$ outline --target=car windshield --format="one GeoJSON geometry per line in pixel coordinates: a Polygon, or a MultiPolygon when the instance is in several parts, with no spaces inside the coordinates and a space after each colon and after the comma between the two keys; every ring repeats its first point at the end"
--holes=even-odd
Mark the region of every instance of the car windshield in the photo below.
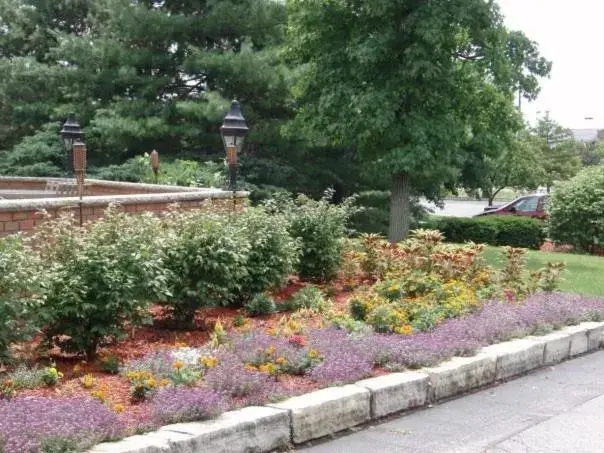
{"type": "Polygon", "coordinates": [[[517,212],[530,212],[537,211],[539,199],[539,197],[529,197],[521,200],[517,203],[514,206],[517,212]]]}

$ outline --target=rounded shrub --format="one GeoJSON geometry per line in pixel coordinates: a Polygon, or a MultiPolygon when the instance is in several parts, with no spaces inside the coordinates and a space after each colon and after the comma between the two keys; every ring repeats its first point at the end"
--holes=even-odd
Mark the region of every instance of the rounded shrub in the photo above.
{"type": "Polygon", "coordinates": [[[294,200],[287,194],[276,194],[274,198],[266,202],[267,210],[285,215],[289,222],[289,234],[299,241],[299,251],[298,274],[303,280],[318,281],[329,281],[336,277],[341,265],[343,244],[348,232],[348,223],[351,216],[355,211],[355,198],[350,198],[339,204],[331,203],[333,191],[326,191],[324,197],[317,201],[301,195],[294,200]]]}
{"type": "Polygon", "coordinates": [[[244,305],[244,309],[249,316],[257,316],[266,315],[272,313],[276,311],[276,305],[273,299],[269,296],[265,294],[257,294],[252,300],[244,305]]]}
{"type": "Polygon", "coordinates": [[[45,274],[44,306],[43,311],[45,326],[44,331],[48,344],[56,345],[66,352],[84,353],[90,358],[103,343],[119,339],[125,335],[126,325],[135,326],[151,321],[147,310],[149,301],[164,291],[167,284],[161,254],[157,253],[159,221],[150,214],[131,216],[112,207],[106,211],[103,219],[86,228],[74,227],[73,216],[63,216],[44,223],[34,238],[34,242],[40,254],[45,274]]]}
{"type": "Polygon", "coordinates": [[[165,218],[162,248],[165,257],[164,264],[169,276],[168,281],[169,291],[163,302],[172,310],[172,317],[179,327],[190,325],[198,308],[210,306],[227,306],[240,296],[241,282],[249,275],[246,265],[250,252],[250,243],[239,224],[230,216],[201,211],[187,212],[175,211],[165,218]]]}
{"type": "Polygon", "coordinates": [[[287,301],[286,305],[287,309],[294,311],[303,310],[309,310],[314,312],[323,314],[328,312],[331,307],[330,303],[325,297],[322,291],[314,285],[308,285],[297,292],[287,301]]]}
{"type": "Polygon", "coordinates": [[[282,286],[288,276],[294,273],[298,260],[298,242],[288,232],[289,222],[283,214],[272,214],[262,207],[254,208],[248,208],[234,219],[249,247],[245,264],[246,272],[240,276],[238,293],[234,304],[238,305],[246,303],[256,296],[271,288],[282,286]]]}
{"type": "Polygon", "coordinates": [[[583,171],[570,180],[557,186],[550,198],[548,208],[549,215],[548,230],[550,238],[556,242],[573,245],[577,250],[594,253],[604,244],[604,167],[598,166],[583,171]]]}

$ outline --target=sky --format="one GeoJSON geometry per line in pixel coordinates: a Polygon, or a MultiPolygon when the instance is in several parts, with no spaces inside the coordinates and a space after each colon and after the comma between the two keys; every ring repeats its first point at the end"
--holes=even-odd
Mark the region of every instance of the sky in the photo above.
{"type": "Polygon", "coordinates": [[[554,120],[568,128],[604,128],[604,0],[497,0],[509,29],[522,30],[528,38],[538,43],[541,54],[553,63],[552,71],[549,79],[542,79],[542,90],[537,100],[529,104],[523,99],[523,112],[527,120],[533,123],[538,115],[548,111],[554,120]],[[586,121],[585,117],[594,117],[586,121]]]}

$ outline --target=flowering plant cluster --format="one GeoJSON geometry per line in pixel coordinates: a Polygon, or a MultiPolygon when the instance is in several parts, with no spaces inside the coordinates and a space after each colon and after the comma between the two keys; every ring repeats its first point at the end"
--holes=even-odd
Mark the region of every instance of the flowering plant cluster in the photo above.
{"type": "Polygon", "coordinates": [[[260,331],[237,335],[232,338],[233,351],[243,362],[247,370],[260,372],[273,376],[277,376],[281,374],[304,375],[307,371],[322,361],[321,353],[316,349],[311,347],[306,336],[297,334],[287,336],[273,335],[260,331]]]}
{"type": "Polygon", "coordinates": [[[351,260],[358,262],[358,269],[372,285],[358,292],[350,301],[350,313],[354,319],[368,323],[378,332],[409,335],[418,331],[426,331],[448,319],[467,315],[479,308],[484,301],[494,297],[517,301],[539,291],[554,291],[558,286],[564,265],[551,263],[545,268],[526,277],[524,266],[524,251],[520,249],[506,248],[506,264],[502,271],[496,271],[485,264],[480,256],[483,247],[475,244],[459,245],[444,244],[442,234],[437,231],[417,230],[412,232],[410,239],[399,245],[388,244],[377,235],[366,235],[362,238],[360,250],[352,252],[351,260]]]}

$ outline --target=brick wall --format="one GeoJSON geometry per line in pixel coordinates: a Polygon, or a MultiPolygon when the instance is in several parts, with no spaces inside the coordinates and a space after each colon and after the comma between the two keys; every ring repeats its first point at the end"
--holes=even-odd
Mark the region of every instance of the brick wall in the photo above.
{"type": "MultiPolygon", "coordinates": [[[[32,231],[38,225],[46,220],[39,209],[26,208],[0,212],[0,237],[20,232],[26,233],[32,231]]],[[[177,203],[181,209],[208,209],[225,211],[230,209],[241,210],[245,204],[246,199],[241,197],[234,200],[225,198],[212,199],[200,201],[190,201],[177,203]]],[[[134,214],[144,212],[161,213],[167,211],[170,206],[174,204],[170,202],[141,203],[122,204],[122,208],[125,212],[134,214]]],[[[84,204],[82,208],[83,219],[84,223],[101,219],[109,203],[102,205],[88,206],[84,204]]],[[[52,208],[45,208],[46,212],[54,217],[61,212],[73,212],[75,218],[79,220],[79,205],[75,204],[52,208]]]]}
{"type": "MultiPolygon", "coordinates": [[[[239,210],[246,204],[248,194],[244,192],[233,193],[215,189],[194,189],[169,186],[170,192],[157,193],[157,189],[164,190],[161,186],[142,185],[118,183],[100,184],[106,190],[115,189],[117,195],[96,195],[84,197],[82,203],[82,218],[84,223],[96,220],[102,217],[109,204],[119,204],[125,212],[134,214],[144,212],[162,213],[176,203],[183,209],[239,210]],[[124,191],[133,191],[130,195],[123,194],[124,191]]],[[[0,200],[0,237],[19,232],[29,233],[38,225],[45,221],[45,216],[41,215],[41,211],[45,211],[52,216],[56,216],[59,212],[71,211],[78,220],[80,213],[79,199],[75,197],[65,197],[61,198],[48,198],[9,200],[0,200]]],[[[38,190],[47,183],[40,178],[11,178],[11,189],[38,190]]],[[[0,187],[7,188],[5,183],[7,178],[0,178],[0,187]]]]}

